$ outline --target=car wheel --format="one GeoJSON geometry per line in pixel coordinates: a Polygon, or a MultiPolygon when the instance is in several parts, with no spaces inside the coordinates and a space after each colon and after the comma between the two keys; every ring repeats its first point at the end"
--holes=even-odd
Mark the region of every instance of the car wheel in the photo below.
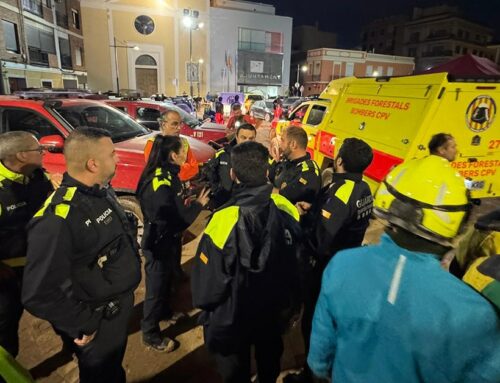
{"type": "Polygon", "coordinates": [[[139,202],[134,196],[129,195],[127,196],[122,196],[118,197],[118,200],[125,211],[134,215],[137,219],[137,240],[140,245],[141,243],[144,230],[144,221],[143,214],[139,202]]]}
{"type": "Polygon", "coordinates": [[[266,113],[264,118],[266,122],[272,121],[271,120],[271,115],[268,113],[266,113]]]}

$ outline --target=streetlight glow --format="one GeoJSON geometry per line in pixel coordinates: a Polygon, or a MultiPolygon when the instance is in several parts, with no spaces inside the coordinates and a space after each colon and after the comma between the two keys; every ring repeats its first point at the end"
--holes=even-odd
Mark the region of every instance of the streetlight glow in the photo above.
{"type": "Polygon", "coordinates": [[[198,23],[198,28],[200,29],[204,27],[204,23],[203,22],[199,22],[201,23],[198,23]]]}
{"type": "Polygon", "coordinates": [[[193,24],[193,21],[191,17],[189,16],[185,16],[183,19],[183,25],[188,28],[191,28],[193,24]]]}
{"type": "Polygon", "coordinates": [[[308,71],[308,66],[307,65],[303,65],[301,68],[302,72],[304,72],[304,73],[308,71]]]}
{"type": "Polygon", "coordinates": [[[204,62],[205,61],[201,58],[198,60],[199,64],[203,64],[204,62]]]}
{"type": "Polygon", "coordinates": [[[134,45],[132,49],[136,51],[139,51],[140,50],[139,46],[136,45],[135,47],[134,45]]]}

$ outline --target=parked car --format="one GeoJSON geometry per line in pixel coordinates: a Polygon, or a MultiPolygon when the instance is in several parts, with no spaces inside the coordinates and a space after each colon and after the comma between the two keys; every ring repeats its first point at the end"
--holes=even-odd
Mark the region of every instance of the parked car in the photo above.
{"type": "Polygon", "coordinates": [[[245,99],[243,104],[244,106],[245,112],[248,112],[255,101],[264,100],[264,98],[262,95],[256,94],[245,94],[245,99]]]}
{"type": "MultiPolygon", "coordinates": [[[[147,140],[155,134],[137,122],[131,117],[100,101],[84,99],[57,99],[41,100],[23,99],[13,96],[0,96],[0,133],[20,130],[29,132],[36,136],[42,145],[48,146],[52,149],[44,155],[43,164],[46,170],[51,173],[62,173],[67,169],[62,151],[65,139],[72,130],[81,126],[86,126],[102,128],[109,131],[114,142],[119,160],[112,184],[117,193],[119,200],[125,209],[135,214],[142,224],[142,213],[138,202],[135,197],[137,183],[145,165],[143,150],[147,140]]],[[[200,163],[207,162],[214,154],[214,150],[209,146],[195,139],[188,137],[189,142],[196,157],[200,163]]]]}
{"type": "Polygon", "coordinates": [[[272,100],[259,100],[254,102],[250,109],[250,116],[257,118],[263,119],[267,122],[271,121],[273,117],[274,111],[274,105],[272,100]]]}
{"type": "Polygon", "coordinates": [[[158,120],[163,112],[170,110],[175,110],[181,115],[183,122],[181,129],[181,134],[197,139],[206,143],[214,142],[218,142],[226,138],[226,130],[224,125],[214,123],[207,121],[201,121],[177,106],[168,102],[133,100],[115,100],[109,99],[103,101],[108,104],[125,112],[138,122],[150,129],[155,130],[159,130],[159,124],[158,120]]]}

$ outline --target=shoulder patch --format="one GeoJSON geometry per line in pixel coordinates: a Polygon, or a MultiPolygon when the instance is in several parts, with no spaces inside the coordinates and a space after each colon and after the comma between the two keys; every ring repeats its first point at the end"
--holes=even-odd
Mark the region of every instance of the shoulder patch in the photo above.
{"type": "Polygon", "coordinates": [[[209,237],[210,237],[212,241],[219,249],[223,249],[232,230],[236,224],[238,220],[239,216],[239,206],[230,206],[215,213],[206,228],[204,233],[209,237]]]}
{"type": "Polygon", "coordinates": [[[215,158],[217,158],[224,153],[225,153],[225,149],[221,149],[217,151],[215,155],[215,158]]]}
{"type": "Polygon", "coordinates": [[[279,194],[275,193],[273,193],[272,195],[271,193],[271,198],[275,204],[278,208],[279,209],[287,213],[291,216],[297,221],[298,221],[300,220],[300,216],[298,211],[296,207],[285,197],[279,194]]]}
{"type": "Polygon", "coordinates": [[[355,182],[351,180],[345,180],[345,183],[338,188],[334,195],[338,198],[345,204],[347,204],[352,193],[355,185],[355,182]]]}
{"type": "Polygon", "coordinates": [[[321,213],[324,218],[326,219],[330,219],[331,215],[331,212],[328,211],[324,209],[322,209],[321,213]]]}

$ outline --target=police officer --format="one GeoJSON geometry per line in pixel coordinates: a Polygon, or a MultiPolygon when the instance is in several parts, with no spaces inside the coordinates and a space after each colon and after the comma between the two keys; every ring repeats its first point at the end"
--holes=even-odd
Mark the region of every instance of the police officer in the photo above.
{"type": "Polygon", "coordinates": [[[245,123],[237,128],[235,138],[225,147],[216,152],[216,156],[207,163],[206,172],[212,194],[213,207],[217,208],[221,206],[229,200],[234,183],[230,176],[231,162],[231,152],[235,145],[248,141],[255,141],[256,137],[256,130],[253,125],[245,123]]]}
{"type": "MultiPolygon", "coordinates": [[[[302,258],[308,260],[306,265],[304,285],[304,310],[302,320],[302,332],[307,355],[309,347],[312,319],[317,299],[319,295],[323,270],[336,252],[345,249],[361,246],[366,231],[368,227],[373,205],[373,198],[368,184],[362,180],[363,173],[370,164],[373,158],[372,148],[363,141],[356,138],[347,138],[343,143],[334,162],[334,172],[332,182],[320,191],[316,205],[300,201],[297,205],[301,214],[308,210],[308,214],[304,216],[303,227],[307,228],[302,253],[302,258]]],[[[289,375],[284,382],[311,382],[312,376],[307,365],[300,375],[289,375]]]]}
{"type": "Polygon", "coordinates": [[[284,130],[280,144],[283,159],[278,162],[278,157],[271,162],[270,179],[275,188],[274,191],[285,197],[295,204],[300,201],[311,203],[315,200],[318,193],[321,188],[321,177],[319,168],[315,161],[311,159],[309,153],[306,152],[308,140],[307,133],[303,128],[295,126],[289,126],[284,130]]]}
{"type": "Polygon", "coordinates": [[[26,132],[18,131],[0,134],[0,280],[0,343],[14,358],[18,352],[18,324],[23,310],[20,297],[21,280],[26,258],[26,225],[33,215],[40,207],[53,189],[48,177],[41,168],[44,150],[33,135],[26,132]]]}
{"type": "Polygon", "coordinates": [[[109,183],[115,173],[117,158],[109,133],[99,128],[81,128],[71,132],[66,140],[64,151],[67,169],[61,186],[35,215],[28,227],[28,246],[22,297],[26,309],[34,315],[50,322],[67,346],[74,351],[78,359],[81,382],[125,382],[125,372],[121,365],[127,342],[127,326],[134,302],[133,293],[141,278],[139,254],[135,234],[109,183]]]}
{"type": "Polygon", "coordinates": [[[202,190],[199,197],[188,206],[184,204],[181,182],[179,178],[179,173],[187,155],[184,145],[179,137],[165,136],[156,136],[152,149],[151,155],[139,181],[137,193],[145,219],[145,226],[142,246],[146,260],[145,268],[146,284],[146,292],[143,311],[144,315],[141,325],[143,336],[143,343],[153,350],[161,352],[171,352],[176,344],[169,338],[161,336],[159,324],[161,319],[173,317],[173,313],[170,306],[170,293],[175,271],[181,257],[182,241],[182,232],[189,227],[199,214],[208,201],[209,190],[202,190]]]}

